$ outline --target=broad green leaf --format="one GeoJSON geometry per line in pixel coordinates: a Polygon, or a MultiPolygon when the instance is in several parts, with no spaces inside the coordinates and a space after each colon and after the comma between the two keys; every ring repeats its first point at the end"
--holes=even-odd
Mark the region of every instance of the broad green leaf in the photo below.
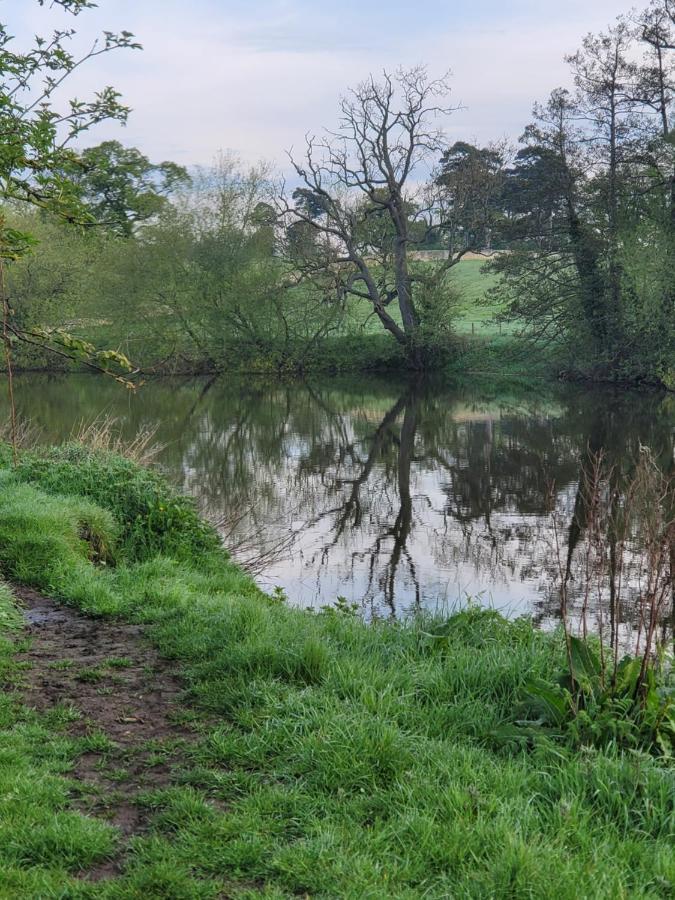
{"type": "Polygon", "coordinates": [[[524,696],[529,709],[538,714],[546,723],[561,726],[567,719],[571,709],[569,699],[562,691],[542,680],[528,680],[524,690],[524,696]]]}
{"type": "Polygon", "coordinates": [[[600,677],[602,670],[600,659],[587,642],[573,636],[569,638],[570,644],[571,659],[573,671],[573,677],[580,682],[584,680],[590,683],[590,687],[600,677]]]}

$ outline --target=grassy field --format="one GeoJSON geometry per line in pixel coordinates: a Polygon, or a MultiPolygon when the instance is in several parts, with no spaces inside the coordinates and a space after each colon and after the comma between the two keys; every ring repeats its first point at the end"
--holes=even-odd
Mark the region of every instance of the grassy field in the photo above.
{"type": "MultiPolygon", "coordinates": [[[[493,299],[487,298],[487,292],[498,284],[498,276],[484,271],[485,260],[471,259],[460,262],[452,271],[449,282],[455,299],[453,306],[453,325],[458,334],[466,335],[472,333],[472,323],[476,336],[488,337],[500,333],[507,333],[507,326],[502,326],[501,332],[498,324],[494,320],[500,309],[493,299]]],[[[353,302],[350,308],[346,326],[350,330],[360,331],[366,334],[379,333],[382,327],[372,312],[372,308],[365,302],[353,302]]],[[[398,322],[400,320],[398,309],[393,305],[390,312],[398,322]]]]}
{"type": "Polygon", "coordinates": [[[495,321],[497,315],[501,312],[501,308],[495,300],[487,296],[488,291],[499,284],[499,276],[484,271],[485,260],[471,259],[460,262],[452,272],[450,282],[457,295],[457,316],[454,322],[455,331],[461,335],[473,335],[479,338],[490,338],[500,335],[512,334],[517,328],[511,323],[501,325],[495,321]]]}
{"type": "MultiPolygon", "coordinates": [[[[518,338],[518,322],[501,323],[496,319],[502,310],[498,302],[487,292],[498,284],[498,276],[484,271],[485,261],[478,259],[462,260],[452,271],[450,285],[454,299],[451,305],[453,343],[441,368],[446,374],[455,379],[486,377],[491,380],[504,381],[525,376],[530,380],[546,381],[556,376],[559,366],[555,363],[553,348],[544,353],[539,348],[536,352],[523,340],[518,338]]],[[[321,348],[321,359],[318,368],[365,372],[370,369],[396,369],[404,366],[402,351],[386,333],[366,303],[353,302],[348,309],[344,328],[346,333],[330,337],[321,348]]],[[[390,313],[398,321],[398,308],[392,307],[390,313]]]]}
{"type": "Polygon", "coordinates": [[[442,625],[431,620],[366,626],[343,610],[305,613],[264,595],[221,551],[186,502],[174,496],[161,479],[120,458],[67,446],[41,457],[26,453],[12,472],[6,448],[0,455],[0,570],[8,580],[29,584],[96,618],[142,625],[157,651],[181,677],[187,693],[178,714],[189,723],[195,737],[175,756],[169,742],[155,746],[148,768],[162,760],[169,779],[136,795],[147,825],[124,836],[103,815],[84,814],[76,801],[87,788],[73,778],[83,754],[96,757],[104,770],[115,752],[111,735],[71,728],[78,709],[58,707],[38,713],[27,705],[22,686],[27,670],[19,652],[27,648],[20,617],[8,588],[0,590],[0,667],[5,690],[0,696],[0,898],[186,898],[247,897],[448,898],[604,898],[671,897],[675,886],[672,771],[643,754],[539,743],[535,749],[501,748],[493,738],[497,727],[511,720],[525,680],[554,673],[561,662],[561,639],[534,631],[526,620],[509,623],[473,608],[442,625]],[[97,881],[88,876],[112,859],[119,865],[97,881]]]}

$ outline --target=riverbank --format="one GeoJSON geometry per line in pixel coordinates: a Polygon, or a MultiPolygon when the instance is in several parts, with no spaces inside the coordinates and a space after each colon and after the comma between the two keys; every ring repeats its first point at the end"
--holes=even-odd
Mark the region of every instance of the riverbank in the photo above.
{"type": "MultiPolygon", "coordinates": [[[[240,377],[301,378],[334,376],[392,377],[403,379],[443,380],[449,384],[512,385],[541,389],[552,388],[561,383],[631,390],[652,390],[674,393],[675,387],[670,378],[647,377],[627,379],[622,376],[578,367],[549,347],[546,352],[510,331],[500,332],[488,323],[479,321],[475,334],[459,331],[437,354],[422,372],[410,368],[400,347],[384,334],[347,335],[329,338],[311,352],[272,348],[257,355],[237,352],[227,359],[217,362],[176,354],[160,360],[153,359],[139,364],[134,376],[136,383],[175,377],[209,378],[240,377]]],[[[64,376],[70,374],[91,374],[91,370],[84,366],[57,359],[45,352],[17,354],[14,372],[18,375],[64,376]]],[[[6,371],[0,362],[0,375],[4,376],[6,371]]]]}
{"type": "Polygon", "coordinates": [[[306,613],[266,595],[219,550],[215,535],[160,477],[122,458],[71,446],[40,454],[24,453],[13,472],[6,447],[0,456],[0,570],[8,581],[29,585],[77,611],[73,620],[91,646],[91,664],[81,648],[50,656],[39,651],[45,632],[26,634],[17,600],[4,587],[0,597],[2,697],[0,712],[0,897],[225,897],[229,896],[422,897],[667,897],[673,888],[673,784],[670,771],[643,754],[586,748],[579,752],[543,741],[530,750],[499,746],[493,735],[512,718],[524,683],[532,677],[551,678],[561,665],[560,639],[535,631],[526,620],[507,623],[494,614],[471,609],[441,628],[431,620],[366,626],[342,608],[306,613]],[[164,717],[163,733],[151,733],[137,699],[146,659],[148,688],[164,717]],[[36,666],[44,675],[65,672],[53,704],[35,702],[36,666]],[[107,721],[94,711],[127,691],[136,705],[107,721]]]}
{"type": "MultiPolygon", "coordinates": [[[[180,376],[197,377],[248,376],[293,377],[329,375],[376,375],[406,377],[444,378],[451,381],[473,377],[497,381],[510,379],[554,383],[560,377],[560,363],[553,355],[536,352],[530,345],[517,339],[508,331],[502,333],[488,322],[468,323],[469,330],[475,324],[476,333],[466,332],[467,325],[440,347],[423,373],[410,369],[402,349],[388,335],[375,333],[357,333],[330,337],[314,348],[269,347],[263,352],[253,353],[241,349],[226,359],[214,361],[178,353],[162,358],[134,359],[134,365],[138,367],[136,377],[142,379],[180,376]]],[[[15,373],[58,375],[89,372],[88,367],[57,358],[45,351],[17,352],[14,367],[15,373]]],[[[6,373],[0,362],[0,374],[6,373]]]]}

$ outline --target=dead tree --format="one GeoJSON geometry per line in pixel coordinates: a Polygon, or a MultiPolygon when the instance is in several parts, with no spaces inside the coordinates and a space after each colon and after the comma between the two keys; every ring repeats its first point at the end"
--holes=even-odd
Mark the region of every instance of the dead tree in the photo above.
{"type": "Polygon", "coordinates": [[[280,212],[286,233],[295,237],[291,262],[300,279],[324,290],[327,298],[340,303],[351,297],[366,301],[384,328],[404,347],[410,367],[423,368],[426,362],[418,293],[439,287],[448,271],[473,247],[467,242],[455,251],[454,235],[448,235],[438,191],[429,191],[435,164],[449,146],[438,121],[454,110],[446,104],[449,92],[447,79],[431,80],[423,67],[383,74],[381,82],[371,77],[341,99],[339,128],[320,139],[309,135],[303,160],[290,159],[303,186],[294,192],[295,204],[285,195],[280,200],[280,212]],[[426,240],[432,230],[447,239],[447,258],[423,272],[411,262],[410,250],[426,240]]]}

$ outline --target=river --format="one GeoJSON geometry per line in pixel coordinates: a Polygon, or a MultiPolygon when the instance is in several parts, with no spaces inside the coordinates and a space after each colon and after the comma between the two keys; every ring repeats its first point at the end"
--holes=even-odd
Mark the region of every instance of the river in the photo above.
{"type": "MultiPolygon", "coordinates": [[[[66,440],[78,423],[106,415],[115,417],[128,437],[142,428],[157,428],[156,440],[164,446],[158,459],[175,485],[195,496],[204,513],[217,523],[234,555],[251,566],[265,589],[281,588],[296,605],[321,606],[342,597],[366,616],[401,616],[417,608],[449,610],[471,599],[511,615],[527,613],[544,626],[555,622],[558,608],[556,577],[559,556],[575,548],[555,546],[553,519],[557,516],[566,540],[579,490],[580,466],[587,451],[603,448],[610,464],[625,473],[633,467],[641,444],[650,446],[663,469],[672,467],[675,397],[670,395],[566,386],[538,389],[457,388],[443,383],[406,382],[374,377],[313,379],[286,383],[267,378],[165,379],[149,382],[133,394],[99,376],[21,375],[16,383],[18,414],[38,427],[44,442],[66,440]]],[[[0,411],[7,413],[3,394],[0,411]]]]}

